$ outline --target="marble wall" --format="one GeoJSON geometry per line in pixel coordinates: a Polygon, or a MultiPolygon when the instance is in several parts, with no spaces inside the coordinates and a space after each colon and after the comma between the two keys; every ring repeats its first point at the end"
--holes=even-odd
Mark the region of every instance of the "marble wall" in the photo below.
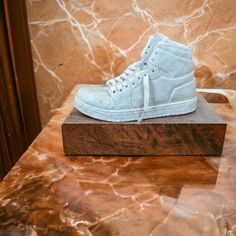
{"type": "Polygon", "coordinates": [[[36,79],[42,125],[45,125],[54,112],[61,104],[72,88],[79,83],[102,83],[123,71],[128,64],[138,59],[140,52],[150,35],[159,31],[173,39],[186,44],[192,48],[196,67],[196,75],[198,87],[209,88],[232,89],[236,89],[236,0],[108,0],[27,0],[28,19],[31,38],[35,75],[36,79]]]}

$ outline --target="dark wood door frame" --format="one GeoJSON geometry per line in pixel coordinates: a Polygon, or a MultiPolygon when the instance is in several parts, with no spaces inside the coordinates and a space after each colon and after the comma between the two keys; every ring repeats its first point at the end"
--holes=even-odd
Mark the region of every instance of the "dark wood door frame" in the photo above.
{"type": "Polygon", "coordinates": [[[36,90],[31,51],[25,1],[23,0],[4,0],[0,2],[0,173],[1,171],[0,178],[4,176],[14,164],[34,139],[41,129],[36,90]]]}

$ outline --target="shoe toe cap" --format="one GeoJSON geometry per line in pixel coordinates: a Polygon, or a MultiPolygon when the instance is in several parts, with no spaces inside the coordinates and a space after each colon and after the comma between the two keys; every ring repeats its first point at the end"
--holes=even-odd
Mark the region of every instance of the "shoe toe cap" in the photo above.
{"type": "Polygon", "coordinates": [[[89,106],[96,108],[103,109],[114,109],[115,107],[115,105],[108,92],[106,87],[102,86],[92,87],[94,86],[84,86],[86,87],[81,87],[76,94],[75,99],[76,100],[78,100],[89,106]]]}

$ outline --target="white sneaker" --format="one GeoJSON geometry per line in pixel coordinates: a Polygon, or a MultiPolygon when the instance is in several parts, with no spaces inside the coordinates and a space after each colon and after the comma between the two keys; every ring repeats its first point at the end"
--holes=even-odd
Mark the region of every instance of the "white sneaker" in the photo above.
{"type": "Polygon", "coordinates": [[[91,86],[81,87],[76,94],[74,101],[74,105],[80,112],[97,119],[116,122],[138,120],[140,123],[143,119],[166,116],[179,115],[193,112],[196,108],[196,87],[193,66],[191,49],[179,43],[175,42],[160,34],[150,38],[147,44],[141,54],[141,60],[131,65],[120,75],[113,79],[107,81],[106,86],[91,86]]]}

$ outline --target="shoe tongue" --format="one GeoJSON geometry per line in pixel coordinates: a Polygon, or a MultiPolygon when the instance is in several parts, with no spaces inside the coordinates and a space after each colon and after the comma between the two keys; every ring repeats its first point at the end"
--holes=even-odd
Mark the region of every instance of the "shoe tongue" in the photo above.
{"type": "Polygon", "coordinates": [[[146,57],[149,52],[152,51],[153,47],[155,47],[159,42],[168,40],[169,39],[165,36],[159,33],[154,36],[150,36],[146,45],[140,55],[142,59],[143,58],[146,57]]]}

